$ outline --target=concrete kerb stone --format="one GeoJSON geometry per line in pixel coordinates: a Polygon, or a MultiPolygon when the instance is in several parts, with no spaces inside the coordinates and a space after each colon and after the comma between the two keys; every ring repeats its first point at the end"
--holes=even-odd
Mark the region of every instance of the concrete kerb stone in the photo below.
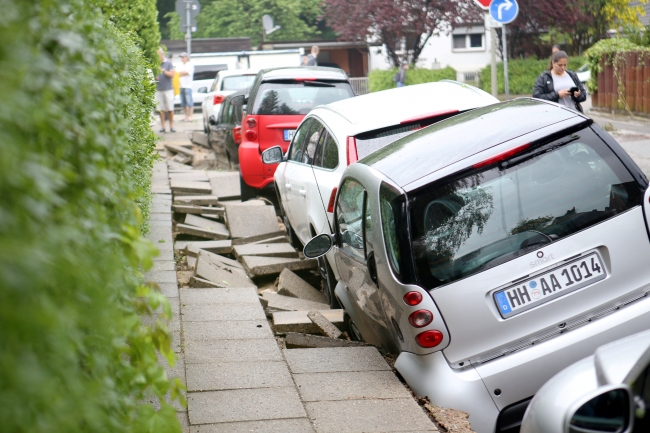
{"type": "Polygon", "coordinates": [[[171,189],[174,194],[193,193],[206,195],[212,193],[212,188],[208,182],[177,181],[171,180],[170,185],[171,189]]]}
{"type": "Polygon", "coordinates": [[[268,308],[285,311],[321,310],[325,310],[329,309],[329,304],[314,302],[298,298],[290,297],[267,292],[262,294],[263,298],[268,301],[268,308]]]}
{"type": "Polygon", "coordinates": [[[320,303],[327,304],[327,300],[326,296],[301,278],[289,269],[285,267],[280,274],[278,285],[278,294],[286,296],[294,297],[320,303]]]}
{"type": "Polygon", "coordinates": [[[201,196],[178,196],[174,197],[173,204],[186,205],[200,206],[204,206],[219,205],[219,200],[218,196],[214,195],[203,195],[201,196]]]}
{"type": "Polygon", "coordinates": [[[283,351],[292,373],[314,373],[337,372],[382,371],[390,371],[391,369],[375,347],[356,347],[354,348],[325,348],[303,349],[288,349],[283,351]]]}
{"type": "Polygon", "coordinates": [[[363,399],[375,398],[379,399],[412,398],[410,392],[405,388],[392,371],[363,371],[357,372],[317,373],[294,374],[293,377],[303,401],[308,402],[317,401],[363,399]]]}
{"type": "Polygon", "coordinates": [[[273,233],[269,233],[245,238],[233,239],[232,244],[233,246],[246,244],[263,242],[270,243],[272,239],[278,239],[283,238],[283,242],[288,241],[285,235],[285,231],[279,230],[273,233]]]}
{"type": "Polygon", "coordinates": [[[294,387],[293,381],[285,361],[253,361],[251,362],[217,362],[206,364],[189,364],[187,368],[187,391],[206,391],[240,389],[283,387],[294,387]]]}
{"type": "Polygon", "coordinates": [[[309,311],[307,315],[310,320],[318,327],[322,335],[334,339],[338,339],[343,333],[337,328],[326,318],[318,311],[309,311]]]}
{"type": "MultiPolygon", "coordinates": [[[[313,322],[307,317],[308,311],[282,311],[272,313],[273,323],[272,327],[274,332],[280,333],[293,332],[311,334],[318,334],[319,330],[313,322]]],[[[344,310],[340,309],[334,310],[319,310],[330,322],[342,330],[344,327],[344,310]]]]}

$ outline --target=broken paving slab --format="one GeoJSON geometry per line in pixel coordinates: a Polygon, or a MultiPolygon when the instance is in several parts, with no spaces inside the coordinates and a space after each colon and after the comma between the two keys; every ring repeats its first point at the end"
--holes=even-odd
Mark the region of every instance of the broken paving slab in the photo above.
{"type": "Polygon", "coordinates": [[[168,160],[167,163],[169,170],[169,174],[173,171],[190,171],[194,168],[190,165],[179,163],[172,160],[168,160]]]}
{"type": "Polygon", "coordinates": [[[287,349],[283,351],[292,373],[346,372],[391,370],[391,368],[375,347],[346,347],[342,348],[287,349]]]}
{"type": "Polygon", "coordinates": [[[209,179],[205,171],[201,170],[195,170],[187,172],[173,172],[169,173],[169,178],[173,181],[194,181],[209,182],[209,179]]]}
{"type": "Polygon", "coordinates": [[[294,297],[316,302],[327,304],[327,299],[325,295],[305,281],[289,269],[283,269],[279,276],[278,289],[278,294],[286,296],[294,297]]]}
{"type": "Polygon", "coordinates": [[[198,257],[202,260],[206,261],[214,265],[228,269],[235,270],[243,270],[243,266],[238,261],[216,254],[209,252],[204,250],[200,252],[198,257]]]}
{"type": "Polygon", "coordinates": [[[320,333],[324,336],[329,338],[336,339],[341,338],[342,332],[337,328],[326,318],[318,311],[313,310],[308,312],[307,316],[319,329],[320,333]]]}
{"type": "Polygon", "coordinates": [[[251,287],[245,288],[221,288],[197,290],[183,290],[181,293],[181,303],[186,305],[195,304],[201,305],[208,304],[257,304],[257,296],[256,289],[251,287]]]}
{"type": "Polygon", "coordinates": [[[296,270],[313,269],[317,268],[317,261],[314,259],[295,259],[274,257],[252,256],[243,256],[242,262],[250,277],[278,274],[284,269],[296,270]]]}
{"type": "MultiPolygon", "coordinates": [[[[198,256],[200,250],[203,250],[217,254],[230,254],[232,251],[232,240],[219,240],[217,241],[183,241],[185,243],[182,249],[185,250],[187,255],[194,256],[198,256]]],[[[175,245],[178,245],[181,241],[177,241],[175,245]]]]}
{"type": "Polygon", "coordinates": [[[198,206],[184,205],[172,205],[171,207],[172,211],[179,213],[191,214],[195,214],[199,215],[202,213],[201,209],[202,208],[198,206]]]}
{"type": "Polygon", "coordinates": [[[187,225],[195,226],[218,234],[227,238],[230,234],[226,226],[223,224],[213,220],[194,215],[189,214],[186,215],[184,223],[187,225]]]}
{"type": "Polygon", "coordinates": [[[194,143],[203,146],[203,147],[210,148],[209,144],[208,143],[208,135],[205,133],[201,131],[192,131],[191,140],[194,143]]]}
{"type": "Polygon", "coordinates": [[[198,260],[196,265],[195,276],[212,282],[220,287],[258,287],[243,273],[239,272],[233,268],[222,266],[217,263],[210,262],[209,260],[198,260]]]}
{"type": "Polygon", "coordinates": [[[218,240],[222,239],[226,239],[229,237],[227,235],[216,233],[213,231],[186,224],[176,224],[176,233],[181,234],[186,234],[209,239],[218,240]]]}
{"type": "Polygon", "coordinates": [[[179,181],[171,180],[170,185],[171,189],[174,194],[200,194],[204,195],[207,194],[211,194],[212,190],[209,183],[205,182],[183,181],[179,181]]]}
{"type": "Polygon", "coordinates": [[[167,143],[164,145],[167,150],[177,154],[181,154],[187,156],[192,157],[194,156],[194,152],[190,149],[188,149],[182,146],[167,143]]]}
{"type": "Polygon", "coordinates": [[[218,196],[214,195],[197,195],[195,196],[178,196],[174,197],[174,204],[191,205],[198,206],[219,205],[219,200],[218,196]]]}
{"type": "Polygon", "coordinates": [[[245,363],[239,362],[217,362],[205,364],[188,364],[186,374],[188,391],[207,391],[237,389],[253,389],[279,387],[294,387],[293,381],[286,364],[282,361],[250,361],[245,363]]]}
{"type": "Polygon", "coordinates": [[[297,298],[285,296],[268,292],[262,294],[263,298],[268,301],[268,306],[267,308],[284,311],[322,310],[330,309],[328,304],[319,303],[297,298]]]}
{"type": "Polygon", "coordinates": [[[217,284],[199,277],[193,276],[190,279],[189,286],[192,288],[216,288],[221,287],[217,284]]]}
{"type": "Polygon", "coordinates": [[[284,238],[283,242],[287,242],[286,233],[284,230],[279,230],[273,233],[268,233],[260,235],[237,239],[233,239],[233,245],[240,245],[252,243],[261,243],[259,242],[272,243],[272,239],[277,239],[284,238]]]}
{"type": "MultiPolygon", "coordinates": [[[[318,334],[319,330],[313,322],[307,317],[308,311],[281,311],[272,313],[273,321],[272,327],[275,332],[280,333],[292,332],[318,334]]],[[[344,309],[336,309],[334,310],[319,310],[329,321],[340,329],[344,328],[344,309]]]]}
{"type": "Polygon", "coordinates": [[[227,224],[233,239],[240,238],[246,238],[269,233],[274,233],[279,230],[279,226],[274,206],[242,205],[236,206],[225,206],[225,213],[227,224]]]}
{"type": "Polygon", "coordinates": [[[246,244],[233,247],[233,251],[236,258],[243,256],[262,256],[273,257],[296,258],[298,257],[298,252],[288,243],[275,243],[265,244],[246,244]]]}
{"type": "MultiPolygon", "coordinates": [[[[249,244],[261,244],[282,243],[289,243],[289,239],[285,236],[277,236],[271,238],[265,239],[258,241],[252,242],[249,244]]],[[[241,245],[245,245],[245,242],[244,244],[241,245]]]]}
{"type": "Polygon", "coordinates": [[[233,199],[237,199],[241,196],[240,183],[240,176],[239,172],[228,172],[206,171],[209,178],[212,189],[212,193],[217,196],[222,200],[233,199]]]}
{"type": "Polygon", "coordinates": [[[346,347],[356,347],[367,346],[367,344],[359,342],[339,339],[335,339],[327,337],[309,334],[288,332],[284,334],[284,341],[287,349],[302,348],[323,348],[346,347]]]}

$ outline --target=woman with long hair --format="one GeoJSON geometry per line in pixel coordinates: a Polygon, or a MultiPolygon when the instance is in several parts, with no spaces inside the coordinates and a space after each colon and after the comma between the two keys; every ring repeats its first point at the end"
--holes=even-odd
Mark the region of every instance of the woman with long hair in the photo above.
{"type": "Polygon", "coordinates": [[[575,72],[567,70],[568,56],[566,52],[562,51],[558,51],[553,54],[551,68],[541,73],[536,80],[533,91],[533,98],[548,100],[578,111],[583,112],[580,102],[585,102],[587,93],[585,88],[578,78],[575,72]]]}

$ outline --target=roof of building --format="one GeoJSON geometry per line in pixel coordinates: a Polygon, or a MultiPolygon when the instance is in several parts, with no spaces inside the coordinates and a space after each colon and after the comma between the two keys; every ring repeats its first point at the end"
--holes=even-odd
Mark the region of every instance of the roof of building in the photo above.
{"type": "MultiPolygon", "coordinates": [[[[234,52],[251,50],[252,46],[250,37],[241,37],[239,38],[218,38],[192,39],[191,44],[191,50],[193,54],[204,53],[234,52]]],[[[162,40],[161,44],[167,47],[168,51],[174,54],[178,54],[187,50],[187,43],[183,40],[162,40]]]]}
{"type": "Polygon", "coordinates": [[[644,9],[645,13],[645,15],[643,16],[639,16],[639,19],[643,25],[643,26],[647,26],[650,25],[650,3],[641,4],[641,2],[639,1],[635,1],[630,3],[630,6],[640,6],[644,9]]]}

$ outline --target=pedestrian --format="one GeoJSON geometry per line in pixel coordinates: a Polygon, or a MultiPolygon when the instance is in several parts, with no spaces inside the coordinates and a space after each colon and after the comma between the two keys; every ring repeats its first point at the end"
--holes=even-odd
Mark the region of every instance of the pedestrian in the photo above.
{"type": "Polygon", "coordinates": [[[308,66],[309,58],[307,55],[303,55],[305,56],[302,56],[302,66],[308,66]]]}
{"type": "Polygon", "coordinates": [[[396,84],[398,88],[403,87],[405,86],[406,76],[406,72],[409,68],[408,63],[403,63],[397,73],[394,75],[393,80],[396,84]]]}
{"type": "Polygon", "coordinates": [[[188,53],[184,52],[180,55],[182,63],[177,69],[177,71],[180,77],[180,92],[181,106],[184,112],[184,122],[192,122],[193,111],[192,84],[194,72],[194,65],[189,60],[188,53]]]}
{"type": "Polygon", "coordinates": [[[560,50],[553,54],[552,59],[552,67],[539,75],[534,85],[533,93],[533,97],[558,103],[572,109],[583,112],[580,102],[586,101],[586,91],[583,85],[578,78],[575,72],[566,69],[568,62],[568,56],[566,52],[560,50]]]}
{"type": "Polygon", "coordinates": [[[172,85],[172,79],[174,75],[174,68],[170,60],[166,58],[164,51],[161,46],[158,50],[158,54],[161,62],[161,73],[156,77],[157,85],[156,100],[157,98],[157,108],[160,114],[161,126],[160,132],[165,133],[165,113],[169,120],[170,132],[176,132],[173,126],[174,93],[172,85]]]}
{"type": "Polygon", "coordinates": [[[317,46],[312,46],[311,51],[311,53],[306,57],[308,58],[306,66],[318,66],[317,57],[319,53],[319,47],[317,46]]]}
{"type": "Polygon", "coordinates": [[[556,44],[555,43],[552,47],[551,57],[549,59],[549,71],[552,67],[552,55],[561,50],[560,46],[556,44]]]}

